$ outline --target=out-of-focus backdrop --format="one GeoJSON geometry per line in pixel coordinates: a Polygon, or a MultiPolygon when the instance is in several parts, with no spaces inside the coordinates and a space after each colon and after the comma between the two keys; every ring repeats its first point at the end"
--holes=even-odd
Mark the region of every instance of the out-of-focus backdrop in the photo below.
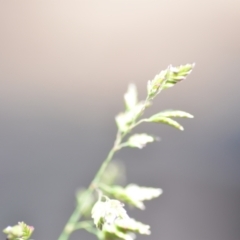
{"type": "MultiPolygon", "coordinates": [[[[199,1],[181,0],[126,1],[122,0],[110,1],[72,1],[54,0],[28,1],[0,1],[0,8],[0,229],[23,220],[36,228],[33,238],[37,240],[46,239],[53,240],[57,238],[74,207],[74,193],[77,188],[88,185],[111,146],[115,136],[116,129],[114,116],[123,109],[123,96],[129,82],[136,83],[139,88],[139,97],[145,98],[147,80],[151,79],[170,64],[177,65],[196,62],[196,68],[187,80],[173,88],[165,91],[157,98],[148,114],[168,108],[185,110],[195,115],[195,120],[180,121],[186,129],[183,133],[166,126],[155,125],[138,127],[140,132],[147,131],[161,137],[161,142],[153,144],[142,150],[125,150],[116,156],[126,164],[128,181],[144,185],[164,188],[164,194],[158,199],[148,204],[145,212],[134,211],[129,214],[152,226],[152,235],[147,239],[180,240],[240,240],[240,234],[240,91],[240,1],[203,0],[199,1]]],[[[71,239],[93,239],[95,237],[79,231],[71,239]]]]}

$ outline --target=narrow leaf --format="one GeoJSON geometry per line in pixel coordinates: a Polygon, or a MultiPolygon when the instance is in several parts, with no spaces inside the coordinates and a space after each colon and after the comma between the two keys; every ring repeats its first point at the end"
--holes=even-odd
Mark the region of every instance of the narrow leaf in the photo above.
{"type": "Polygon", "coordinates": [[[141,149],[146,146],[146,144],[154,141],[155,139],[154,137],[146,134],[136,134],[134,135],[133,135],[129,138],[127,144],[128,142],[128,146],[133,147],[135,147],[141,149]]]}
{"type": "Polygon", "coordinates": [[[150,122],[162,123],[166,124],[170,126],[172,126],[182,131],[184,130],[183,126],[182,126],[176,121],[170,118],[157,116],[153,115],[155,116],[153,116],[147,120],[150,122]]]}
{"type": "Polygon", "coordinates": [[[178,110],[167,110],[156,114],[151,117],[151,118],[156,117],[154,118],[159,117],[165,117],[169,118],[173,117],[188,118],[193,118],[194,116],[186,112],[178,110]]]}
{"type": "Polygon", "coordinates": [[[113,225],[109,225],[105,224],[102,230],[103,236],[102,235],[100,239],[107,240],[113,239],[116,240],[135,240],[135,234],[124,231],[118,230],[117,226],[115,224],[113,225]]]}
{"type": "Polygon", "coordinates": [[[125,187],[125,188],[121,186],[109,186],[102,184],[101,183],[100,187],[102,191],[111,196],[119,200],[137,208],[144,210],[145,208],[143,201],[150,200],[159,196],[162,194],[162,189],[157,188],[153,188],[143,187],[133,184],[131,184],[125,187]]]}
{"type": "Polygon", "coordinates": [[[133,184],[131,184],[127,186],[126,189],[127,194],[133,198],[138,199],[140,201],[151,200],[151,199],[159,197],[162,193],[163,192],[162,189],[157,188],[145,187],[141,187],[137,185],[133,184]]]}
{"type": "Polygon", "coordinates": [[[177,83],[185,79],[190,74],[192,70],[195,65],[196,64],[185,64],[187,65],[183,65],[176,67],[172,67],[171,65],[167,74],[167,80],[164,84],[163,89],[166,89],[172,87],[177,83]]]}
{"type": "Polygon", "coordinates": [[[118,229],[124,232],[129,231],[141,234],[144,234],[149,235],[151,233],[150,230],[150,226],[137,221],[136,220],[132,218],[127,218],[129,219],[120,219],[116,221],[116,225],[118,229]]]}
{"type": "Polygon", "coordinates": [[[148,98],[153,99],[158,94],[159,94],[161,90],[162,90],[166,83],[168,74],[169,72],[169,66],[168,68],[162,71],[157,75],[155,76],[153,80],[149,80],[147,86],[147,88],[148,98]]]}
{"type": "Polygon", "coordinates": [[[137,90],[136,85],[132,84],[131,83],[128,87],[128,89],[124,96],[125,106],[126,106],[126,110],[130,110],[134,108],[136,105],[138,101],[137,96],[137,90]]]}

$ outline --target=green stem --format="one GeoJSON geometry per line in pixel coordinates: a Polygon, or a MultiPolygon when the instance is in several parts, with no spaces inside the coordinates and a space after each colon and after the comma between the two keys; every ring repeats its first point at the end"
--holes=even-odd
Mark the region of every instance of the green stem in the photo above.
{"type": "MultiPolygon", "coordinates": [[[[121,144],[124,137],[135,127],[141,123],[145,121],[145,119],[143,119],[135,123],[131,126],[130,126],[128,131],[122,134],[119,130],[118,132],[114,144],[107,157],[102,164],[100,168],[86,191],[86,196],[89,196],[97,186],[108,165],[112,159],[115,153],[122,148],[121,144]]],[[[70,217],[61,234],[58,239],[59,240],[68,240],[73,230],[74,228],[75,230],[76,225],[82,216],[82,212],[83,213],[85,209],[85,205],[84,203],[80,204],[82,205],[78,204],[70,217]]],[[[147,98],[139,116],[141,116],[147,106],[147,104],[149,100],[149,98],[147,98]]]]}
{"type": "Polygon", "coordinates": [[[122,136],[120,132],[118,132],[117,135],[116,140],[106,159],[105,160],[102,164],[96,175],[93,180],[91,184],[90,183],[90,188],[93,187],[94,189],[96,183],[96,185],[97,185],[101,178],[108,165],[112,159],[114,155],[119,149],[119,145],[120,145],[122,140],[122,136]]]}
{"type": "Polygon", "coordinates": [[[142,119],[140,120],[133,125],[132,128],[132,129],[144,122],[148,122],[148,119],[142,119]]]}
{"type": "MultiPolygon", "coordinates": [[[[122,134],[118,131],[115,142],[107,157],[102,164],[100,168],[86,191],[86,195],[89,196],[93,191],[98,184],[103,174],[114,155],[119,149],[119,145],[121,144],[122,138],[122,134]]],[[[85,207],[84,203],[80,204],[82,205],[78,204],[70,217],[61,234],[58,239],[59,240],[68,240],[72,231],[72,229],[75,229],[76,225],[81,217],[85,207]]]]}

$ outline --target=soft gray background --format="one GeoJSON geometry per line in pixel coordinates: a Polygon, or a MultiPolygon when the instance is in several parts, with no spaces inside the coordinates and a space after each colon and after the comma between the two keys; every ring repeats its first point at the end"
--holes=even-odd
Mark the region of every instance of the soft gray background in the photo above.
{"type": "MultiPolygon", "coordinates": [[[[169,64],[175,65],[196,62],[196,67],[191,75],[186,81],[167,91],[157,98],[153,107],[148,114],[167,108],[183,109],[194,114],[196,119],[181,121],[187,130],[183,133],[165,126],[141,126],[138,131],[146,131],[161,136],[162,141],[140,151],[134,150],[125,150],[116,157],[126,162],[128,181],[150,186],[158,186],[164,188],[164,194],[158,199],[149,204],[146,212],[135,211],[130,214],[152,225],[152,235],[147,239],[178,240],[240,240],[240,107],[240,0],[234,0],[190,0],[128,1],[120,0],[102,1],[24,0],[20,1],[0,0],[0,189],[0,229],[22,220],[37,227],[33,239],[40,240],[56,240],[61,230],[74,207],[74,193],[77,188],[88,184],[110,148],[116,132],[114,116],[123,109],[122,96],[129,82],[135,82],[140,90],[140,96],[144,99],[146,82],[169,64]]],[[[71,239],[95,239],[90,235],[80,232],[73,235],[71,239]]]]}

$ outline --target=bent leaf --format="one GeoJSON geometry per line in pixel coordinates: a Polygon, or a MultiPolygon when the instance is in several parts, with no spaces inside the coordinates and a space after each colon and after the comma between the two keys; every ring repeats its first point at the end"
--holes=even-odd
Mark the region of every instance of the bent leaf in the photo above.
{"type": "Polygon", "coordinates": [[[183,126],[181,125],[176,121],[170,118],[158,116],[156,115],[153,116],[148,119],[149,122],[162,123],[163,123],[176,128],[182,131],[184,130],[183,126]]]}

